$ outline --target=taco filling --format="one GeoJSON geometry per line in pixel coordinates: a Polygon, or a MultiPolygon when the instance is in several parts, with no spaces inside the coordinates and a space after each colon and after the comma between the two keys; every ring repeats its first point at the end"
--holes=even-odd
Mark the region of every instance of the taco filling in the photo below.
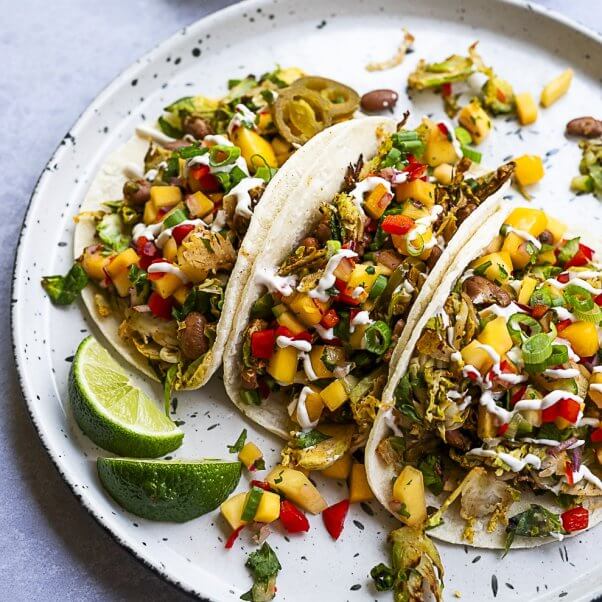
{"type": "Polygon", "coordinates": [[[535,537],[563,534],[588,527],[587,498],[602,496],[602,429],[599,422],[602,405],[602,364],[599,351],[602,332],[602,266],[596,262],[593,251],[577,238],[565,239],[566,226],[537,209],[518,208],[508,215],[499,233],[480,257],[472,261],[421,332],[406,371],[395,388],[395,405],[386,417],[393,434],[378,443],[377,454],[400,475],[393,485],[389,506],[405,523],[438,526],[446,509],[459,496],[461,516],[467,521],[464,537],[471,542],[475,520],[484,519],[490,533],[500,524],[507,525],[508,546],[515,535],[535,537]],[[558,514],[535,504],[508,521],[509,508],[526,492],[552,493],[558,514]],[[432,494],[454,491],[439,511],[427,519],[424,485],[432,494]],[[404,482],[409,473],[417,474],[412,492],[404,482]]]}
{"type": "Polygon", "coordinates": [[[452,136],[442,135],[443,128],[427,120],[415,131],[402,129],[384,138],[375,157],[364,164],[361,159],[348,170],[341,192],[321,206],[318,220],[281,264],[256,275],[266,292],[254,302],[241,353],[242,402],[257,405],[274,403],[287,404],[292,436],[283,453],[283,462],[312,470],[326,469],[350,450],[363,445],[377,411],[393,351],[415,299],[446,246],[465,219],[512,176],[513,163],[478,178],[466,174],[471,163],[456,153],[452,136]],[[428,175],[446,158],[449,172],[443,183],[428,175]]]}
{"type": "Polygon", "coordinates": [[[254,211],[277,168],[286,161],[294,149],[333,121],[350,118],[358,105],[358,96],[352,89],[326,78],[305,76],[298,68],[279,69],[258,79],[253,76],[230,82],[230,91],[221,101],[199,96],[182,98],[168,106],[158,121],[158,128],[139,127],[138,134],[152,139],[141,168],[136,165],[123,166],[127,177],[120,200],[107,200],[102,211],[80,214],[79,219],[94,219],[96,228],[95,240],[78,259],[80,269],[99,289],[95,305],[100,316],[120,316],[119,337],[134,347],[148,361],[158,378],[177,389],[199,387],[203,378],[200,370],[215,341],[228,281],[254,211]]]}

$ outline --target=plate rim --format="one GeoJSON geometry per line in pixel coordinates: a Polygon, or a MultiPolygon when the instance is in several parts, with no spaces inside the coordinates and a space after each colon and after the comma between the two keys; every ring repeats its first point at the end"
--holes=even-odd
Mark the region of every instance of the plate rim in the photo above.
{"type": "MultiPolygon", "coordinates": [[[[220,602],[183,583],[166,569],[160,568],[149,556],[137,550],[133,542],[107,525],[95,507],[77,491],[76,486],[63,471],[61,459],[48,441],[45,429],[39,424],[34,411],[35,401],[27,391],[27,368],[17,347],[20,337],[14,293],[24,258],[23,236],[38,200],[40,190],[52,173],[48,168],[59,158],[66,138],[74,134],[94,114],[95,108],[118,89],[124,81],[128,81],[183,35],[201,24],[209,24],[213,21],[248,8],[265,7],[271,5],[273,0],[242,0],[212,12],[180,28],[145,52],[122,70],[101,89],[75,119],[65,135],[58,143],[37,177],[31,192],[20,228],[13,260],[10,293],[10,326],[12,351],[19,387],[30,419],[43,447],[60,477],[83,508],[110,537],[146,568],[181,592],[203,602],[220,602]]],[[[602,33],[556,10],[528,0],[495,0],[496,4],[512,6],[525,11],[536,13],[539,17],[562,25],[583,35],[602,47],[602,33]]]]}

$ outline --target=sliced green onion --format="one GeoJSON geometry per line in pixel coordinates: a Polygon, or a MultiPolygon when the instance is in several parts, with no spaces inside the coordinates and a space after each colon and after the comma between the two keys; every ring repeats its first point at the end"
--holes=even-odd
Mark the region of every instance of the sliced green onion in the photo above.
{"type": "Polygon", "coordinates": [[[424,249],[424,240],[421,234],[417,234],[415,238],[411,239],[411,240],[406,238],[406,247],[409,255],[415,257],[421,255],[424,249]],[[416,241],[418,244],[414,245],[416,241]]]}
{"type": "Polygon", "coordinates": [[[184,132],[169,122],[165,117],[161,116],[158,120],[158,124],[161,131],[168,136],[172,137],[177,139],[182,138],[184,132]]]}
{"type": "Polygon", "coordinates": [[[475,163],[480,164],[482,159],[482,153],[474,149],[462,144],[461,149],[464,156],[470,160],[475,163]]]}
{"type": "Polygon", "coordinates": [[[391,342],[391,331],[388,325],[384,322],[379,320],[371,324],[367,329],[364,334],[365,347],[367,351],[380,355],[384,354],[387,350],[391,342]]]}
{"type": "Polygon", "coordinates": [[[376,279],[370,291],[369,295],[369,299],[373,300],[377,298],[383,292],[386,287],[388,280],[383,274],[379,274],[376,279]]]}
{"type": "Polygon", "coordinates": [[[570,284],[564,288],[563,294],[568,306],[575,310],[586,313],[591,311],[595,306],[595,304],[591,294],[584,288],[574,284],[570,284]]]}
{"type": "Polygon", "coordinates": [[[234,163],[240,156],[241,152],[240,148],[236,146],[214,145],[209,149],[210,159],[210,165],[213,167],[218,167],[234,163]],[[225,155],[225,158],[219,158],[225,155]]]}
{"type": "Polygon", "coordinates": [[[248,522],[253,520],[255,516],[264,492],[261,488],[257,487],[253,487],[247,495],[241,517],[242,520],[248,522]]]}
{"type": "Polygon", "coordinates": [[[326,243],[327,252],[327,256],[328,260],[330,258],[340,251],[342,247],[341,242],[340,242],[336,240],[328,240],[326,243]]]}
{"type": "Polygon", "coordinates": [[[165,170],[165,175],[167,178],[176,177],[179,175],[179,160],[177,156],[175,157],[171,156],[167,161],[167,166],[165,170]]]}
{"type": "Polygon", "coordinates": [[[163,223],[165,228],[169,228],[173,227],[182,222],[187,220],[188,218],[183,209],[177,209],[171,213],[164,219],[163,223]]]}
{"type": "Polygon", "coordinates": [[[175,151],[178,156],[183,159],[188,159],[205,154],[210,150],[205,147],[201,147],[196,144],[189,145],[191,146],[182,147],[175,151]]]}
{"type": "Polygon", "coordinates": [[[569,361],[568,348],[564,345],[552,345],[552,353],[546,360],[536,363],[525,363],[525,370],[531,374],[540,373],[548,368],[564,364],[569,361]]]}
{"type": "Polygon", "coordinates": [[[464,128],[459,126],[454,129],[456,138],[460,143],[462,145],[468,145],[472,143],[472,138],[469,132],[464,128]]]}
{"type": "Polygon", "coordinates": [[[547,333],[539,333],[530,337],[521,344],[522,354],[525,364],[537,364],[545,361],[552,353],[552,343],[547,333]]]}
{"type": "Polygon", "coordinates": [[[538,321],[527,314],[523,313],[515,313],[510,316],[507,323],[507,328],[514,343],[520,345],[525,337],[540,333],[542,330],[541,326],[538,321]]]}

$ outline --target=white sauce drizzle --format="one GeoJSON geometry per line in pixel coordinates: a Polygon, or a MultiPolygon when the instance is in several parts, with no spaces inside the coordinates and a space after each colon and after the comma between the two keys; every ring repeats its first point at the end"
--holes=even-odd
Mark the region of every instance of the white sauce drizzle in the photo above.
{"type": "Polygon", "coordinates": [[[269,292],[278,292],[285,296],[289,296],[294,292],[294,288],[296,284],[296,280],[294,276],[291,275],[284,277],[277,275],[274,269],[262,268],[257,275],[257,281],[260,285],[264,285],[268,288],[269,292]]]}
{"type": "MultiPolygon", "coordinates": [[[[443,211],[443,207],[440,205],[434,205],[428,215],[415,220],[415,227],[410,230],[406,237],[407,242],[410,243],[419,236],[423,236],[428,230],[431,225],[438,219],[439,214],[443,211]]],[[[433,235],[430,240],[423,246],[424,250],[429,249],[435,246],[437,242],[435,237],[433,235]]]]}
{"type": "Polygon", "coordinates": [[[579,376],[580,374],[579,370],[575,368],[570,368],[566,369],[545,369],[543,375],[553,379],[559,379],[574,378],[579,376]]]}
{"type": "Polygon", "coordinates": [[[235,146],[226,136],[222,135],[215,135],[211,134],[206,136],[203,140],[203,146],[210,146],[217,145],[230,147],[235,146]]]}
{"type": "Polygon", "coordinates": [[[248,177],[241,180],[237,185],[232,188],[225,198],[234,198],[236,202],[235,214],[251,219],[252,215],[252,209],[251,211],[252,200],[249,192],[253,189],[264,185],[264,179],[248,177]]]}
{"type": "Polygon", "coordinates": [[[167,262],[157,262],[148,266],[147,271],[149,274],[158,273],[168,273],[178,277],[185,285],[189,280],[183,272],[175,265],[171,264],[167,262]]]}
{"type": "Polygon", "coordinates": [[[590,390],[602,393],[602,384],[596,383],[592,383],[594,384],[590,384],[589,387],[590,390]]]}
{"type": "Polygon", "coordinates": [[[305,386],[301,391],[297,400],[293,400],[289,406],[289,416],[295,414],[296,420],[303,430],[308,430],[314,428],[319,423],[319,418],[314,421],[310,420],[306,404],[306,400],[309,395],[314,393],[310,387],[305,386]]]}
{"type": "Polygon", "coordinates": [[[569,274],[569,279],[566,283],[561,282],[556,279],[552,278],[547,279],[546,283],[560,289],[564,289],[567,285],[574,284],[580,286],[586,290],[594,295],[602,294],[602,289],[596,288],[586,281],[580,278],[576,275],[572,278],[573,274],[569,274]]]}
{"type": "Polygon", "coordinates": [[[337,268],[341,260],[345,258],[357,257],[357,253],[349,249],[341,249],[329,259],[323,274],[315,288],[309,291],[309,296],[324,302],[328,301],[330,296],[327,291],[334,286],[336,279],[334,272],[337,268]]]}
{"type": "Polygon", "coordinates": [[[318,334],[322,339],[327,341],[335,339],[334,332],[334,328],[329,328],[327,329],[319,324],[315,324],[314,328],[318,334]]]}
{"type": "Polygon", "coordinates": [[[276,343],[279,348],[293,347],[299,351],[307,352],[311,351],[312,346],[308,341],[302,340],[295,340],[285,336],[281,335],[276,338],[276,343]]]}
{"type": "Polygon", "coordinates": [[[303,351],[299,351],[298,356],[298,360],[301,359],[302,361],[303,369],[305,373],[308,380],[313,381],[318,380],[318,377],[313,369],[313,366],[311,362],[311,358],[309,354],[303,351]]]}
{"type": "Polygon", "coordinates": [[[542,247],[542,243],[535,237],[528,232],[524,230],[514,228],[508,225],[505,226],[506,233],[513,233],[515,234],[524,240],[531,242],[539,251],[542,247]]]}
{"type": "Polygon", "coordinates": [[[370,176],[358,182],[353,190],[349,194],[353,200],[361,215],[365,215],[363,208],[364,196],[367,193],[372,192],[381,183],[386,189],[388,194],[392,194],[392,190],[390,182],[382,177],[374,176],[370,176]]]}
{"type": "Polygon", "coordinates": [[[526,313],[526,311],[521,308],[515,303],[511,302],[507,307],[503,307],[497,304],[494,304],[486,308],[479,313],[484,317],[491,314],[497,317],[503,317],[507,321],[513,315],[517,313],[526,313]]]}
{"type": "Polygon", "coordinates": [[[351,333],[355,332],[356,326],[373,324],[373,320],[370,319],[369,312],[365,310],[359,312],[354,316],[350,322],[349,332],[351,333]]]}
{"type": "Polygon", "coordinates": [[[150,126],[145,125],[141,125],[136,128],[136,132],[141,136],[148,139],[149,138],[154,141],[160,144],[165,144],[176,141],[176,139],[169,136],[154,128],[150,126]]]}
{"type": "Polygon", "coordinates": [[[561,306],[551,308],[555,311],[557,316],[560,321],[568,320],[575,321],[577,320],[576,316],[566,308],[561,306]]]}
{"type": "Polygon", "coordinates": [[[163,228],[163,224],[164,223],[160,222],[156,224],[145,225],[144,223],[139,223],[134,226],[132,232],[132,238],[134,242],[138,242],[141,237],[145,237],[148,241],[153,241],[163,228]]]}
{"type": "Polygon", "coordinates": [[[211,232],[218,232],[222,230],[227,225],[226,214],[224,210],[221,209],[216,212],[213,222],[211,224],[211,232]]]}
{"type": "Polygon", "coordinates": [[[497,452],[493,450],[486,450],[482,448],[477,448],[467,451],[465,455],[474,455],[484,457],[498,458],[508,465],[513,472],[521,472],[528,464],[539,470],[541,467],[541,459],[535,455],[529,453],[523,458],[517,458],[505,452],[497,452]]]}
{"type": "Polygon", "coordinates": [[[185,220],[181,222],[170,228],[162,230],[157,239],[155,243],[158,248],[162,249],[172,234],[173,230],[179,226],[190,225],[196,226],[201,225],[206,226],[206,223],[202,219],[199,218],[191,220],[185,220]]]}

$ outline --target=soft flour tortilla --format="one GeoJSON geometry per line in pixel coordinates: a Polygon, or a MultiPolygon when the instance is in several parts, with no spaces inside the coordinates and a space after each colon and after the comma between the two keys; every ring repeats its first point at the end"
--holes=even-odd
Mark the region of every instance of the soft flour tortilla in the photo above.
{"type": "MultiPolygon", "coordinates": [[[[296,428],[290,419],[287,410],[289,400],[283,395],[273,395],[259,406],[248,405],[241,397],[240,363],[245,330],[249,322],[250,310],[264,290],[256,276],[265,268],[271,269],[283,262],[297,243],[310,233],[320,216],[319,208],[325,202],[329,202],[339,192],[348,164],[356,162],[361,153],[367,161],[376,154],[379,146],[379,133],[390,133],[396,130],[396,120],[372,117],[340,124],[330,130],[337,132],[337,137],[321,161],[315,162],[312,169],[308,164],[300,188],[303,192],[287,205],[287,210],[274,225],[270,235],[272,239],[257,258],[254,268],[245,288],[232,331],[224,353],[224,380],[227,392],[237,407],[252,420],[284,439],[289,439],[290,431],[296,428]]],[[[498,210],[508,184],[505,184],[500,190],[485,201],[464,221],[444,251],[413,304],[400,340],[407,338],[412,331],[413,325],[421,315],[438,283],[466,242],[471,239],[483,223],[498,210]]],[[[393,353],[391,366],[395,364],[403,350],[403,345],[398,344],[393,353]]]]}
{"type": "MultiPolygon", "coordinates": [[[[412,328],[403,332],[399,342],[401,352],[397,364],[392,364],[390,378],[383,392],[383,408],[379,412],[370,434],[365,451],[365,463],[368,480],[373,492],[382,505],[394,515],[389,506],[392,496],[392,484],[397,475],[392,467],[385,464],[376,451],[379,443],[392,432],[387,423],[387,408],[394,405],[394,391],[399,381],[405,374],[417,342],[429,318],[437,312],[445,301],[456,280],[460,277],[469,263],[480,255],[498,233],[508,213],[508,208],[504,207],[479,226],[478,233],[471,239],[467,239],[465,244],[451,269],[444,275],[434,295],[412,328]]],[[[490,548],[504,548],[505,528],[502,524],[492,534],[486,531],[486,521],[475,521],[473,542],[469,543],[462,537],[467,522],[461,518],[459,510],[459,499],[443,515],[443,524],[427,532],[433,537],[450,543],[471,545],[475,547],[490,548]]],[[[552,494],[546,495],[523,494],[520,501],[516,502],[510,507],[509,515],[514,515],[526,509],[533,503],[542,505],[554,512],[560,513],[565,510],[557,505],[552,494]]],[[[600,497],[587,498],[584,504],[590,511],[590,528],[602,520],[602,502],[600,497]]],[[[556,541],[554,537],[540,538],[517,537],[512,544],[512,548],[529,548],[556,541]]],[[[447,497],[449,492],[436,496],[427,491],[427,506],[440,507],[447,497]]]]}
{"type": "MultiPolygon", "coordinates": [[[[217,327],[216,340],[190,379],[183,383],[182,389],[196,389],[204,385],[220,365],[225,344],[236,315],[242,292],[256,257],[263,247],[270,244],[268,233],[275,219],[289,200],[294,204],[299,195],[297,188],[302,182],[305,175],[316,161],[321,161],[327,156],[329,147],[336,137],[336,126],[312,139],[292,155],[283,168],[277,172],[267,187],[255,210],[246,234],[238,251],[238,256],[226,289],[222,311],[217,327]]],[[[98,171],[80,208],[82,212],[103,210],[103,202],[122,198],[122,188],[127,178],[124,172],[128,166],[141,168],[150,140],[136,134],[124,145],[112,153],[98,171]]],[[[98,287],[88,286],[82,292],[82,298],[89,313],[102,333],[120,355],[146,375],[158,382],[158,377],[148,360],[132,345],[119,338],[118,330],[121,319],[117,316],[99,317],[93,297],[101,292],[98,287]]],[[[74,257],[78,258],[86,247],[95,243],[95,225],[92,219],[81,219],[75,228],[74,241],[74,257]]]]}

